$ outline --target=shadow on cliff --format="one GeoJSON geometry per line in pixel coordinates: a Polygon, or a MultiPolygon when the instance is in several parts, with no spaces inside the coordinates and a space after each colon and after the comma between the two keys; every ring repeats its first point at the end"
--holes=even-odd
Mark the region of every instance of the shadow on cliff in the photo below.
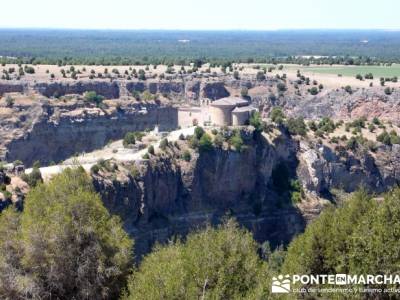
{"type": "Polygon", "coordinates": [[[293,195],[297,190],[295,174],[297,165],[296,144],[288,135],[273,144],[264,139],[250,134],[246,142],[248,146],[244,151],[237,151],[214,148],[209,151],[199,153],[198,158],[191,160],[191,167],[183,169],[174,159],[160,158],[151,162],[142,176],[135,178],[131,177],[126,183],[112,182],[96,177],[96,189],[102,194],[103,200],[111,212],[119,214],[124,221],[125,227],[131,236],[135,238],[135,255],[139,261],[144,254],[149,252],[155,243],[164,243],[179,236],[183,238],[191,231],[203,228],[208,224],[215,225],[220,223],[228,216],[235,218],[243,226],[250,230],[259,244],[268,241],[273,248],[280,245],[286,245],[305,228],[305,221],[301,212],[293,203],[293,195]]]}
{"type": "Polygon", "coordinates": [[[260,243],[268,241],[272,248],[282,245],[286,245],[298,234],[304,231],[306,222],[301,212],[295,204],[305,195],[296,176],[296,170],[299,163],[296,156],[297,142],[291,139],[290,135],[284,135],[283,141],[285,149],[294,149],[286,160],[279,155],[280,150],[279,146],[272,145],[255,132],[251,142],[253,147],[241,152],[217,149],[200,154],[194,172],[195,180],[189,190],[183,189],[185,197],[183,201],[186,212],[205,211],[202,221],[198,222],[198,214],[196,222],[188,220],[187,227],[203,226],[207,223],[214,225],[221,223],[226,216],[231,216],[253,233],[255,239],[260,243]],[[267,169],[263,164],[269,164],[267,169]]]}
{"type": "Polygon", "coordinates": [[[257,241],[262,242],[268,241],[273,249],[281,245],[287,245],[295,236],[304,231],[306,223],[302,213],[295,204],[299,202],[305,197],[303,189],[296,175],[296,170],[299,162],[294,154],[289,161],[279,161],[272,171],[265,195],[262,213],[263,220],[262,225],[262,230],[256,231],[254,234],[257,241]]]}

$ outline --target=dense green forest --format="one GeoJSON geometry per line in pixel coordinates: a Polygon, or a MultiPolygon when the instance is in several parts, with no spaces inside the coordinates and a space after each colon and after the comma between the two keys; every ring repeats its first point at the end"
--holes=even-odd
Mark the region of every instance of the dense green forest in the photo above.
{"type": "MultiPolygon", "coordinates": [[[[133,240],[126,234],[118,217],[110,215],[92,185],[91,180],[82,167],[66,170],[46,184],[40,183],[28,193],[23,211],[19,213],[12,206],[1,213],[0,221],[0,298],[5,299],[231,299],[268,299],[272,277],[281,274],[396,274],[400,260],[398,245],[400,234],[400,188],[395,189],[386,194],[383,201],[378,201],[362,189],[339,205],[328,207],[317,220],[308,226],[305,232],[293,240],[286,250],[280,247],[272,251],[268,243],[258,244],[249,232],[239,226],[235,220],[228,218],[217,227],[208,226],[201,230],[193,232],[183,240],[176,238],[166,245],[158,245],[136,266],[134,262],[133,240]]],[[[332,295],[332,298],[343,299],[342,295],[332,295]]],[[[385,287],[378,285],[365,288],[385,287]]]]}
{"type": "Polygon", "coordinates": [[[0,56],[12,58],[19,58],[22,63],[79,64],[127,65],[132,64],[185,64],[196,61],[210,62],[218,64],[229,61],[242,62],[316,63],[369,64],[400,61],[400,32],[392,31],[369,31],[307,30],[291,31],[287,30],[277,31],[152,31],[146,30],[128,31],[82,30],[51,30],[1,29],[0,34],[0,56]],[[297,58],[304,55],[328,56],[324,58],[312,59],[297,58]]]}

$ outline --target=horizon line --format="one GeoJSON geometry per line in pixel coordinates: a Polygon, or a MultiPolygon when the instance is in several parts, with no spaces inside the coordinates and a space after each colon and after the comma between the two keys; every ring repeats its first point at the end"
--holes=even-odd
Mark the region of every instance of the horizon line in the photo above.
{"type": "Polygon", "coordinates": [[[259,29],[254,29],[250,28],[246,29],[237,29],[233,28],[227,29],[219,29],[215,28],[211,29],[201,29],[191,28],[187,29],[177,28],[136,28],[86,28],[60,27],[0,27],[0,30],[59,30],[82,31],[194,31],[192,32],[201,31],[211,31],[219,32],[240,31],[247,32],[245,31],[264,32],[291,31],[400,31],[400,28],[281,28],[259,29]]]}

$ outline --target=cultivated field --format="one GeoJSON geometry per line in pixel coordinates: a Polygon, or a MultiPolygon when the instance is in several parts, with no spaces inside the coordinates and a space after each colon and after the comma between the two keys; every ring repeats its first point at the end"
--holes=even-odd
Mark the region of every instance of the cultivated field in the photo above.
{"type": "Polygon", "coordinates": [[[349,76],[355,77],[358,73],[363,76],[366,74],[371,73],[376,77],[392,77],[396,76],[400,77],[400,66],[398,63],[397,65],[387,66],[324,66],[318,67],[314,66],[310,67],[301,67],[300,71],[301,70],[305,72],[317,73],[326,74],[349,76]]]}
{"type": "MultiPolygon", "coordinates": [[[[400,64],[395,64],[391,66],[341,66],[343,65],[323,66],[313,65],[309,66],[305,66],[293,64],[284,64],[282,70],[278,70],[278,65],[262,64],[258,65],[253,64],[240,64],[244,68],[243,72],[255,74],[261,69],[265,68],[267,69],[273,67],[272,72],[267,72],[267,75],[281,75],[286,74],[290,80],[297,80],[297,71],[299,70],[301,74],[324,85],[325,87],[334,89],[343,87],[347,85],[360,88],[368,88],[371,82],[375,86],[380,86],[380,77],[387,77],[391,78],[396,76],[400,78],[400,64]],[[355,78],[358,73],[364,77],[367,73],[372,73],[375,79],[365,79],[361,81],[355,78]],[[255,69],[256,66],[259,66],[260,69],[255,69]]],[[[400,83],[386,82],[384,86],[395,87],[400,87],[400,83]]]]}

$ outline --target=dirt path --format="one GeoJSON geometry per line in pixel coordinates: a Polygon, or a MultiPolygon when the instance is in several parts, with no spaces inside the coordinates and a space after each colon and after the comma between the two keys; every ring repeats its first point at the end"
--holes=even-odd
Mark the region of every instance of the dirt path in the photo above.
{"type": "MultiPolygon", "coordinates": [[[[142,160],[143,155],[148,152],[147,148],[138,151],[133,149],[128,149],[123,147],[122,140],[119,140],[108,145],[102,149],[94,151],[90,153],[85,153],[77,157],[73,157],[58,165],[45,167],[40,168],[41,173],[44,180],[47,181],[55,175],[60,173],[67,168],[80,165],[88,172],[90,172],[91,167],[97,163],[101,159],[107,160],[110,159],[114,159],[118,161],[123,162],[142,160]]],[[[195,127],[190,127],[170,132],[166,137],[171,142],[177,141],[182,133],[184,136],[193,135],[195,127]]],[[[159,135],[155,137],[155,141],[148,145],[152,145],[157,150],[162,139],[161,135],[159,135]]],[[[32,172],[32,168],[26,169],[25,173],[28,174],[32,172]]]]}

